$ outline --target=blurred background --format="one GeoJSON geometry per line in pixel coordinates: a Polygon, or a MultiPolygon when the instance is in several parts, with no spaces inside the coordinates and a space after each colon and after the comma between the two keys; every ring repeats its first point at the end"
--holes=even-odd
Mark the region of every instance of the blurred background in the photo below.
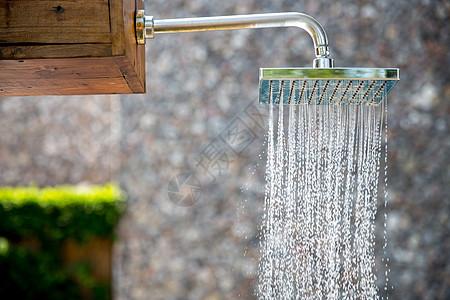
{"type": "MultiPolygon", "coordinates": [[[[147,95],[1,98],[0,103],[0,186],[13,186],[33,184],[40,186],[66,184],[118,182],[128,196],[127,210],[117,225],[117,238],[113,250],[113,299],[256,299],[259,227],[262,213],[265,164],[264,144],[268,109],[257,105],[259,67],[310,67],[313,59],[312,41],[305,31],[291,28],[158,35],[146,45],[147,95]]],[[[444,0],[379,1],[271,0],[171,0],[146,1],[146,14],[159,19],[167,18],[292,11],[308,13],[324,26],[330,41],[331,53],[337,67],[399,67],[401,80],[388,96],[388,193],[389,207],[387,229],[390,264],[391,299],[450,299],[450,141],[449,2],[444,0]]],[[[383,229],[381,215],[377,227],[379,256],[383,229]]],[[[377,277],[384,276],[381,269],[377,277]]]]}

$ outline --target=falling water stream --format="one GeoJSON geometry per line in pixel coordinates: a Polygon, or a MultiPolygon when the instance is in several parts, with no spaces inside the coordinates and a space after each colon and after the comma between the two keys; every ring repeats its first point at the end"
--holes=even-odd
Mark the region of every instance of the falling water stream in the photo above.
{"type": "Polygon", "coordinates": [[[269,110],[269,124],[264,215],[261,228],[262,232],[258,295],[259,299],[379,299],[375,273],[375,220],[377,209],[380,163],[385,114],[385,100],[378,106],[292,105],[288,106],[272,104],[269,110]]]}

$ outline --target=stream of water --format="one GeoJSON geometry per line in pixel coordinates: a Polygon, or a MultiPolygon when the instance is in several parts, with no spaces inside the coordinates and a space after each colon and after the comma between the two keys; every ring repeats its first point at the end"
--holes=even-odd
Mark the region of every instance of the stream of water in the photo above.
{"type": "Polygon", "coordinates": [[[378,106],[284,105],[270,105],[264,213],[262,227],[261,252],[258,294],[259,299],[379,299],[374,270],[375,264],[375,219],[377,211],[379,176],[383,134],[385,113],[384,102],[378,106]]]}

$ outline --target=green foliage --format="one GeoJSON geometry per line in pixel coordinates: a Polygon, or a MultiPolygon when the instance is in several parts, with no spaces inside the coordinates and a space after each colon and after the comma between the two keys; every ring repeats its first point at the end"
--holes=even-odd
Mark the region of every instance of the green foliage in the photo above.
{"type": "Polygon", "coordinates": [[[2,237],[0,237],[0,255],[3,255],[7,253],[9,249],[9,243],[7,239],[2,237]]]}
{"type": "Polygon", "coordinates": [[[68,275],[62,267],[58,256],[48,252],[40,252],[36,253],[21,247],[10,249],[5,253],[0,255],[0,268],[3,272],[0,272],[0,299],[21,299],[25,300],[32,299],[64,300],[65,299],[80,299],[80,292],[75,282],[68,275]]]}
{"type": "Polygon", "coordinates": [[[93,237],[114,237],[114,227],[125,207],[124,196],[118,187],[112,184],[102,186],[64,186],[41,189],[35,186],[25,187],[0,187],[0,271],[0,299],[80,299],[80,286],[89,290],[92,299],[110,299],[109,283],[100,282],[92,277],[89,263],[83,262],[65,267],[61,259],[62,247],[66,240],[75,240],[82,243],[93,237]]]}
{"type": "Polygon", "coordinates": [[[16,241],[31,236],[37,238],[44,244],[51,243],[58,243],[65,239],[72,238],[79,241],[83,241],[94,236],[107,236],[112,235],[114,226],[124,208],[123,194],[115,185],[110,184],[103,186],[82,187],[66,186],[40,189],[36,187],[6,187],[0,188],[0,235],[12,241],[16,241]]]}

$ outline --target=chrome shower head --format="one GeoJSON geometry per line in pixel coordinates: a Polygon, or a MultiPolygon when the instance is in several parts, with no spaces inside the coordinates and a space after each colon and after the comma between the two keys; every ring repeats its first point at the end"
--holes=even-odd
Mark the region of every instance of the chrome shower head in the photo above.
{"type": "Polygon", "coordinates": [[[260,68],[259,102],[263,103],[286,104],[338,105],[378,105],[381,101],[390,91],[399,79],[399,69],[393,68],[384,69],[380,68],[264,68],[260,68]]]}
{"type": "Polygon", "coordinates": [[[266,103],[303,104],[328,105],[377,105],[399,80],[399,69],[357,68],[334,68],[334,61],[330,56],[327,36],[322,26],[313,18],[307,14],[289,12],[283,13],[256,14],[210,17],[156,20],[151,16],[145,16],[144,10],[137,10],[136,15],[136,38],[138,44],[144,44],[146,38],[153,38],[155,34],[185,32],[225,30],[283,27],[297,27],[306,30],[313,40],[315,56],[312,69],[304,68],[296,68],[272,69],[264,68],[260,69],[259,103],[266,103]]]}

